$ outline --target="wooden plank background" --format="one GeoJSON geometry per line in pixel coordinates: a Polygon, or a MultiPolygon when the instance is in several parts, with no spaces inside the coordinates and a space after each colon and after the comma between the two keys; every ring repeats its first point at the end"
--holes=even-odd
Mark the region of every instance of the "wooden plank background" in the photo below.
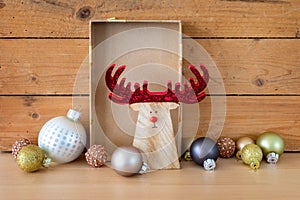
{"type": "MultiPolygon", "coordinates": [[[[287,151],[300,151],[300,44],[299,40],[300,6],[300,1],[296,0],[213,0],[183,1],[179,0],[141,1],[128,0],[122,1],[102,1],[96,0],[86,1],[76,0],[72,1],[62,0],[0,0],[0,15],[1,19],[0,30],[0,150],[9,150],[16,139],[23,137],[31,138],[36,143],[38,133],[41,127],[46,121],[55,116],[64,115],[73,103],[72,96],[76,96],[82,107],[84,125],[88,129],[88,65],[89,19],[105,19],[113,17],[124,19],[181,19],[183,24],[183,33],[191,37],[204,47],[214,60],[223,78],[227,95],[227,112],[223,135],[235,138],[246,135],[253,137],[266,130],[276,131],[285,138],[287,151]],[[79,81],[79,87],[74,88],[75,81],[79,81]],[[80,78],[76,80],[79,69],[80,78]]],[[[200,105],[201,113],[201,125],[198,131],[199,136],[205,134],[210,114],[209,97],[200,105]]],[[[193,50],[184,45],[187,53],[193,50]]]]}

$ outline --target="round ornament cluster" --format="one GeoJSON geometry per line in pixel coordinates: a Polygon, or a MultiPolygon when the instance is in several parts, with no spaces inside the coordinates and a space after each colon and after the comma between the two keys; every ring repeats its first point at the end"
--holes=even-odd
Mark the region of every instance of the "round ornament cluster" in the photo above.
{"type": "Polygon", "coordinates": [[[85,156],[87,163],[93,167],[97,168],[103,166],[107,160],[107,154],[103,146],[101,145],[92,145],[85,154],[85,156]]]}
{"type": "Polygon", "coordinates": [[[16,159],[19,152],[23,147],[29,145],[33,143],[28,139],[24,138],[20,139],[18,139],[13,145],[12,150],[12,154],[15,159],[16,159]]]}
{"type": "MultiPolygon", "coordinates": [[[[72,161],[80,156],[86,144],[86,133],[82,125],[78,120],[81,114],[74,110],[70,109],[67,116],[56,117],[48,121],[41,129],[38,139],[39,146],[33,144],[29,139],[23,138],[16,141],[12,147],[12,154],[16,161],[19,168],[26,172],[33,172],[38,170],[42,167],[48,167],[52,159],[58,163],[64,163],[72,161]]],[[[264,156],[268,163],[275,164],[283,153],[285,145],[282,137],[278,134],[274,132],[264,132],[258,136],[256,143],[251,137],[241,137],[236,142],[232,139],[228,137],[219,138],[216,142],[208,137],[201,137],[194,140],[189,149],[184,156],[184,160],[192,160],[197,164],[201,166],[206,170],[215,170],[217,157],[228,158],[233,156],[236,148],[237,150],[236,157],[251,168],[256,170],[260,167],[260,163],[264,156]]],[[[113,169],[119,174],[123,176],[131,176],[148,172],[150,171],[149,167],[143,160],[142,152],[137,148],[133,146],[123,146],[117,148],[113,153],[111,157],[111,164],[113,169]]],[[[88,164],[96,168],[103,166],[106,162],[108,157],[107,153],[102,145],[94,145],[89,148],[85,154],[85,158],[88,164]]]]}
{"type": "Polygon", "coordinates": [[[236,146],[234,140],[230,138],[226,137],[222,137],[224,138],[219,138],[217,142],[217,143],[219,150],[219,156],[222,158],[229,158],[233,156],[235,151],[236,146]]]}

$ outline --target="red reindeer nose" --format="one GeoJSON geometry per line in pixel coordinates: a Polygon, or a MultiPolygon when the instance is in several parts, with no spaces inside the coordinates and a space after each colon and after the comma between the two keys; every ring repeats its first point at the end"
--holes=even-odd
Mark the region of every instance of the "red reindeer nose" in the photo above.
{"type": "Polygon", "coordinates": [[[155,123],[157,121],[157,117],[154,116],[153,115],[150,119],[151,122],[155,123]]]}

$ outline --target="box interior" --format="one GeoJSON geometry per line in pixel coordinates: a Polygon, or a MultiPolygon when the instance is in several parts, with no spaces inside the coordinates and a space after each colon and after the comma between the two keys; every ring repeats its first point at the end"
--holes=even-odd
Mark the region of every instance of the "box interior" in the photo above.
{"type": "MultiPolygon", "coordinates": [[[[168,80],[172,80],[173,86],[177,81],[181,82],[181,66],[182,62],[181,47],[181,25],[180,21],[92,21],[91,24],[90,40],[91,82],[90,94],[91,98],[90,107],[91,122],[90,141],[90,145],[97,144],[104,145],[110,156],[117,146],[130,145],[132,144],[135,131],[135,124],[138,113],[130,109],[128,104],[122,105],[111,102],[108,97],[110,92],[107,88],[105,81],[105,73],[107,68],[112,64],[116,64],[113,74],[120,65],[126,65],[126,69],[121,75],[118,81],[119,83],[122,78],[126,78],[125,86],[130,80],[133,89],[133,84],[137,82],[142,85],[144,80],[149,81],[149,91],[164,91],[168,80]]],[[[171,111],[171,115],[174,131],[177,141],[178,152],[181,153],[181,106],[177,109],[171,111]]]]}

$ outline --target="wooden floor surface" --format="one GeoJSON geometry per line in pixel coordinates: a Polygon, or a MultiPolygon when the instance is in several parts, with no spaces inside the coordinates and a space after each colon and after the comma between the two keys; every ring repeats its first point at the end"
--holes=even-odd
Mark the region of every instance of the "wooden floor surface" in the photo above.
{"type": "Polygon", "coordinates": [[[61,165],[52,164],[50,168],[41,170],[34,173],[25,173],[18,168],[11,154],[7,153],[0,153],[0,199],[28,199],[32,200],[37,199],[43,200],[54,199],[91,199],[182,199],[221,199],[286,199],[288,200],[300,198],[300,153],[287,153],[282,156],[279,163],[273,166],[263,162],[259,170],[254,171],[234,158],[230,159],[219,159],[217,162],[217,167],[215,171],[208,172],[197,166],[192,162],[182,162],[182,170],[164,170],[128,178],[118,175],[110,168],[105,166],[97,169],[92,168],[87,165],[83,157],[72,163],[61,165]]]}

